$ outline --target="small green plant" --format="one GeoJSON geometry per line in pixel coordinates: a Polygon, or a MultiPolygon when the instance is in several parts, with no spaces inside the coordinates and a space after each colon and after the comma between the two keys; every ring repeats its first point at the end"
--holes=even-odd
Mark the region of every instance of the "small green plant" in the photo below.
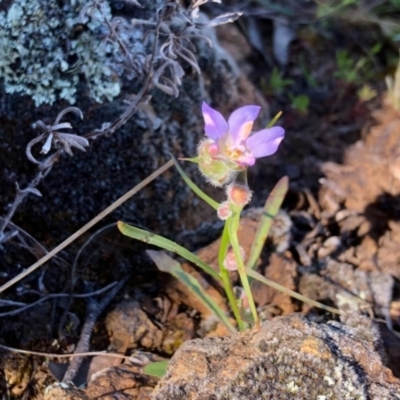
{"type": "MultiPolygon", "coordinates": [[[[250,253],[246,255],[238,240],[238,232],[241,214],[245,206],[250,202],[252,193],[247,183],[247,169],[255,163],[257,159],[274,154],[284,137],[285,131],[280,127],[273,126],[280,114],[275,117],[265,129],[252,133],[252,127],[260,109],[258,106],[245,106],[233,112],[227,121],[220,113],[203,103],[203,113],[206,137],[199,145],[197,157],[185,160],[197,163],[202,174],[209,183],[215,186],[225,188],[226,200],[219,204],[201,190],[184,172],[175,159],[175,166],[186,183],[198,196],[216,210],[218,217],[225,222],[218,255],[219,270],[215,270],[192,253],[173,241],[122,222],[117,223],[119,230],[125,235],[174,253],[188,260],[218,281],[224,289],[232,312],[236,320],[239,330],[244,330],[251,324],[259,325],[259,319],[249,283],[254,279],[296,298],[328,311],[338,313],[337,310],[306,298],[265,278],[254,270],[266,239],[273,219],[279,211],[288,188],[288,180],[286,176],[279,181],[267,199],[250,253]],[[238,271],[243,289],[241,298],[238,300],[233,289],[230,274],[233,270],[238,271]],[[251,319],[247,319],[248,309],[251,313],[251,319]]],[[[148,250],[148,254],[160,270],[172,274],[184,284],[215,314],[231,333],[236,329],[226,314],[203,289],[201,285],[194,277],[183,270],[179,263],[164,252],[148,250]]]]}
{"type": "Polygon", "coordinates": [[[283,75],[281,71],[280,71],[276,68],[274,68],[271,75],[269,85],[274,94],[279,94],[287,87],[293,84],[293,82],[291,79],[287,79],[283,78],[283,75]]]}
{"type": "Polygon", "coordinates": [[[306,95],[303,94],[295,96],[296,95],[289,94],[289,95],[291,102],[291,107],[295,110],[300,114],[306,115],[308,113],[308,109],[310,101],[310,98],[306,95]]]}
{"type": "Polygon", "coordinates": [[[150,363],[143,368],[143,372],[148,375],[154,376],[159,378],[165,375],[166,369],[168,365],[169,360],[164,360],[166,361],[162,361],[154,362],[150,363]]]}
{"type": "Polygon", "coordinates": [[[337,68],[334,75],[337,78],[348,84],[363,85],[365,81],[372,78],[374,73],[373,62],[373,57],[382,49],[382,45],[379,41],[369,50],[367,55],[359,58],[358,61],[354,59],[347,50],[340,50],[335,53],[336,58],[337,68]]]}
{"type": "MultiPolygon", "coordinates": [[[[285,131],[280,127],[268,127],[252,134],[252,125],[262,107],[256,106],[245,106],[233,112],[227,121],[219,112],[213,109],[203,102],[202,110],[205,123],[206,138],[199,144],[197,157],[187,160],[198,164],[200,172],[211,185],[225,188],[227,199],[220,204],[213,200],[188,178],[181,168],[177,165],[178,170],[192,190],[216,210],[219,218],[225,222],[218,258],[219,264],[219,274],[189,252],[176,244],[163,238],[157,238],[158,244],[162,248],[174,251],[193,262],[216,279],[220,280],[224,288],[231,308],[240,330],[248,327],[242,319],[233,289],[229,271],[237,270],[239,274],[246,298],[255,324],[259,324],[259,320],[246,271],[244,251],[240,245],[238,238],[238,232],[241,212],[251,199],[252,193],[247,184],[247,168],[255,164],[256,159],[274,154],[277,150],[284,137],[285,131]]],[[[153,252],[149,254],[158,267],[163,270],[167,270],[187,285],[220,319],[230,331],[235,330],[229,321],[206,294],[201,292],[201,287],[195,279],[187,275],[174,260],[170,260],[167,255],[160,256],[153,252]]],[[[122,233],[138,239],[138,235],[146,235],[146,243],[151,243],[155,236],[149,237],[146,232],[126,225],[120,222],[118,226],[122,233]]],[[[283,198],[275,198],[279,203],[278,210],[283,198]]]]}
{"type": "Polygon", "coordinates": [[[339,79],[340,79],[349,84],[355,84],[359,82],[360,78],[360,71],[365,64],[368,58],[363,57],[356,61],[353,59],[347,50],[340,50],[336,52],[337,71],[336,69],[334,76],[339,79]]]}
{"type": "Polygon", "coordinates": [[[364,84],[360,90],[358,90],[357,94],[360,101],[363,102],[367,102],[377,96],[377,91],[374,89],[368,84],[364,84]]]}

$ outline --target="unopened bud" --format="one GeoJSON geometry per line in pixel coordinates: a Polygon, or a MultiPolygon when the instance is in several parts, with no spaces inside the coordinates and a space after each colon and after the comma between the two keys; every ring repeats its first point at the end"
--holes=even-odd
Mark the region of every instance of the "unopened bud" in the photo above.
{"type": "Polygon", "coordinates": [[[232,181],[236,175],[236,172],[229,168],[224,161],[220,160],[213,160],[209,162],[203,162],[199,154],[198,163],[199,169],[202,174],[208,182],[212,185],[217,187],[221,187],[228,183],[232,181]]]}
{"type": "Polygon", "coordinates": [[[212,158],[216,157],[218,154],[219,149],[217,144],[215,143],[210,143],[207,148],[207,150],[209,154],[212,158]]]}
{"type": "Polygon", "coordinates": [[[252,196],[252,192],[247,186],[243,185],[233,182],[227,187],[226,191],[228,199],[230,202],[238,206],[244,206],[248,204],[251,200],[252,196]]]}
{"type": "Polygon", "coordinates": [[[228,219],[232,214],[232,213],[229,202],[225,201],[226,202],[221,203],[218,209],[217,210],[217,214],[220,219],[224,221],[228,219]]]}
{"type": "Polygon", "coordinates": [[[198,154],[201,159],[205,162],[210,162],[218,153],[218,144],[213,141],[214,140],[208,139],[204,139],[199,143],[198,148],[198,154]]]}
{"type": "MultiPolygon", "coordinates": [[[[238,269],[238,265],[234,252],[232,248],[229,248],[223,264],[226,269],[230,271],[235,271],[238,269]]],[[[244,250],[241,246],[240,249],[240,255],[243,262],[244,260],[246,255],[244,250]]]]}

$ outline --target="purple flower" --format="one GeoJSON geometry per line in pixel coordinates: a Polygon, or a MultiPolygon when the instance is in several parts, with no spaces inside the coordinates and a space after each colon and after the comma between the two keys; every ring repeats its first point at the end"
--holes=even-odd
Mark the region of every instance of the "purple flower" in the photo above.
{"type": "Polygon", "coordinates": [[[257,117],[261,107],[252,105],[239,108],[232,113],[227,121],[219,112],[213,109],[203,102],[202,109],[203,116],[205,123],[205,133],[210,142],[209,151],[213,158],[232,161],[241,167],[245,167],[254,165],[256,159],[274,154],[277,150],[286,133],[282,127],[274,127],[258,131],[251,134],[253,123],[257,117]]]}

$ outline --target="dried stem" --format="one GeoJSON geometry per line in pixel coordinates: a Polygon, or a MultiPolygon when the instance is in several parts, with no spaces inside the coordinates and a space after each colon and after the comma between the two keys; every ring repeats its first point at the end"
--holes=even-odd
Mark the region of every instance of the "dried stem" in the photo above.
{"type": "MultiPolygon", "coordinates": [[[[160,27],[163,21],[167,8],[165,8],[160,12],[160,16],[157,22],[155,30],[155,36],[151,55],[148,64],[150,67],[144,82],[140,90],[123,114],[112,123],[101,129],[97,129],[85,135],[86,139],[95,139],[104,135],[112,134],[129,120],[135,113],[140,103],[147,98],[152,88],[152,80],[154,73],[154,62],[156,54],[159,34],[160,27]]],[[[121,47],[125,50],[125,46],[121,47]]],[[[115,29],[113,32],[116,35],[115,29]]]]}
{"type": "MultiPolygon", "coordinates": [[[[56,294],[51,294],[44,297],[30,304],[21,303],[8,301],[10,302],[6,303],[5,304],[5,300],[0,300],[0,307],[3,303],[5,307],[6,306],[18,305],[20,308],[8,312],[0,313],[0,317],[12,316],[16,315],[41,303],[48,300],[56,298],[68,297],[72,296],[68,293],[58,293],[56,294]]],[[[90,293],[84,294],[72,294],[73,298],[86,298],[92,296],[98,295],[110,289],[115,286],[118,282],[113,282],[105,287],[96,291],[90,293]]],[[[32,291],[28,291],[23,294],[31,293],[38,294],[42,294],[40,292],[32,291]]]]}
{"type": "Polygon", "coordinates": [[[80,248],[75,257],[71,270],[71,277],[70,292],[68,302],[58,324],[59,328],[58,329],[60,340],[63,336],[63,329],[69,310],[71,306],[74,295],[74,290],[75,274],[78,261],[83,251],[94,238],[99,234],[103,232],[111,227],[116,226],[115,222],[105,226],[101,228],[92,235],[89,238],[80,248]]]}
{"type": "Polygon", "coordinates": [[[86,352],[82,353],[64,354],[49,353],[39,352],[27,350],[18,349],[0,344],[0,349],[20,354],[35,355],[48,358],[71,358],[78,357],[97,356],[97,355],[113,357],[118,357],[122,359],[126,359],[131,358],[128,356],[124,356],[120,354],[116,353],[108,353],[100,351],[98,352],[86,352]]]}
{"type": "MultiPolygon", "coordinates": [[[[77,353],[84,353],[88,351],[90,345],[90,341],[93,329],[98,317],[102,313],[105,308],[111,301],[117,293],[125,284],[130,277],[125,277],[122,281],[118,282],[100,302],[97,302],[93,299],[89,299],[87,303],[87,315],[76,350],[77,353]]],[[[63,382],[72,382],[76,375],[84,357],[76,357],[71,360],[71,362],[64,376],[63,382]]]]}
{"type": "Polygon", "coordinates": [[[40,164],[39,171],[34,179],[30,182],[26,190],[21,190],[17,184],[17,193],[13,203],[9,211],[2,221],[0,227],[0,243],[2,242],[2,238],[4,234],[4,231],[8,225],[16,211],[19,206],[28,194],[32,193],[32,189],[36,189],[36,188],[42,180],[50,171],[52,167],[58,160],[60,153],[58,152],[48,157],[44,162],[40,164]]]}

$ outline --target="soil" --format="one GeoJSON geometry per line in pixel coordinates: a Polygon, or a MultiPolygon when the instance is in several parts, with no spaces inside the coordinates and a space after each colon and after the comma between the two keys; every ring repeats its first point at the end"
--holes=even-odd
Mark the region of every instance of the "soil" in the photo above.
{"type": "MultiPolygon", "coordinates": [[[[272,72],[271,67],[243,29],[243,24],[229,24],[218,28],[219,39],[269,104],[271,115],[284,111],[278,123],[286,129],[286,136],[276,155],[263,159],[250,171],[249,184],[254,191],[252,207],[259,208],[278,179],[287,174],[290,181],[290,189],[267,244],[258,268],[268,278],[288,288],[327,305],[338,307],[343,298],[351,298],[361,312],[370,316],[378,326],[387,357],[386,365],[396,377],[400,377],[400,284],[400,146],[400,115],[387,100],[383,76],[393,72],[397,55],[394,44],[384,36],[379,27],[334,18],[323,23],[298,24],[296,39],[290,44],[288,62],[283,69],[285,79],[291,79],[294,83],[280,91],[273,91],[268,83],[272,72]],[[371,62],[358,74],[358,80],[349,82],[338,75],[337,53],[346,49],[354,61],[367,55],[371,62]],[[293,107],[291,96],[306,94],[310,101],[308,110],[303,112],[293,107]],[[365,83],[377,94],[369,101],[361,100],[358,92],[365,83]],[[381,45],[380,52],[371,56],[366,53],[378,41],[381,45]]],[[[85,372],[79,371],[76,384],[93,379],[86,390],[71,389],[68,395],[55,384],[65,369],[65,358],[49,362],[39,356],[30,356],[4,351],[1,358],[0,386],[11,398],[43,399],[46,387],[53,384],[54,390],[45,398],[112,398],[110,392],[118,392],[121,398],[148,398],[158,379],[141,375],[143,364],[171,357],[183,342],[194,338],[228,334],[204,306],[198,303],[182,284],[170,276],[157,271],[142,252],[149,246],[138,245],[118,235],[114,226],[99,236],[83,254],[84,261],[79,268],[76,292],[89,291],[88,281],[104,286],[129,273],[133,275],[94,325],[90,349],[130,355],[130,362],[111,357],[93,358],[85,372]],[[105,375],[98,372],[113,366],[105,375]]],[[[19,315],[2,317],[0,344],[22,349],[59,354],[73,352],[85,319],[85,299],[74,299],[63,327],[59,326],[59,318],[69,306],[67,301],[58,303],[44,302],[19,315]]],[[[265,286],[253,284],[253,292],[263,320],[300,313],[317,322],[330,320],[336,317],[265,286]]],[[[221,224],[206,232],[199,230],[196,242],[200,257],[212,265],[216,258],[221,224]]],[[[182,267],[199,279],[203,287],[223,308],[228,308],[222,290],[188,263],[182,267]]],[[[240,235],[243,246],[249,250],[257,221],[257,211],[249,211],[242,220],[240,235]]],[[[265,54],[272,54],[272,21],[260,18],[257,23],[265,54]]],[[[50,274],[56,288],[63,288],[71,277],[60,259],[73,257],[65,251],[60,255],[59,270],[50,274]]],[[[7,255],[16,267],[30,265],[35,258],[21,253],[20,248],[9,247],[7,255]]],[[[27,292],[22,298],[14,294],[3,298],[28,303],[37,297],[27,292]]]]}

